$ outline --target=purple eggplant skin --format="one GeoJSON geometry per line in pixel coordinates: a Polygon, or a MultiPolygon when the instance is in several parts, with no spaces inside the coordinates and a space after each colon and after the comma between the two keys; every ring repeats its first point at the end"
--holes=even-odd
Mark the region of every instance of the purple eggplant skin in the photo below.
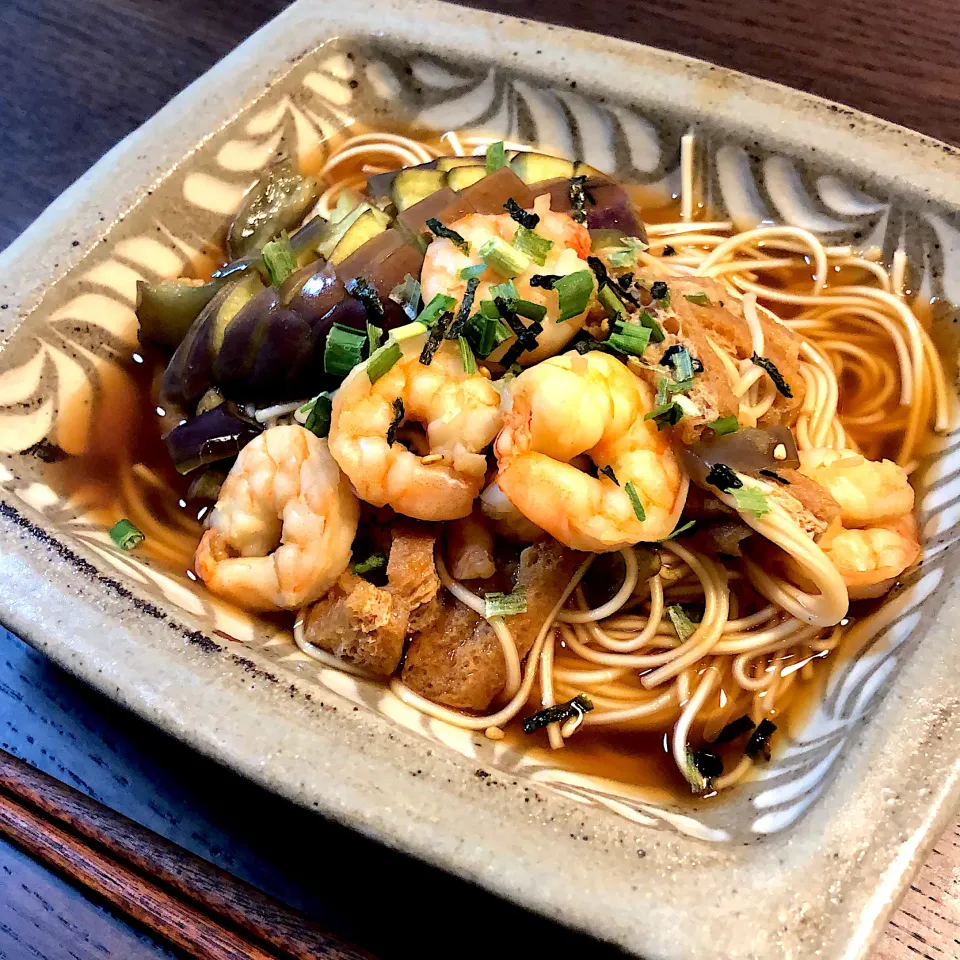
{"type": "MultiPolygon", "coordinates": [[[[631,236],[647,243],[647,234],[642,220],[627,192],[621,185],[605,178],[591,177],[584,182],[584,189],[587,195],[586,209],[588,229],[620,229],[625,236],[631,236]]],[[[567,177],[532,183],[528,188],[534,197],[549,193],[551,200],[551,209],[555,212],[570,213],[572,206],[569,193],[570,181],[567,177]]]]}
{"type": "Polygon", "coordinates": [[[235,457],[245,445],[263,431],[262,425],[243,416],[234,404],[226,402],[179,425],[163,437],[172,460],[179,473],[186,474],[204,465],[235,457]]]}
{"type": "Polygon", "coordinates": [[[223,285],[223,280],[215,279],[202,284],[185,279],[171,279],[152,282],[141,280],[137,281],[137,297],[135,310],[139,324],[138,336],[141,342],[151,342],[175,349],[185,337],[192,323],[223,285]]]}
{"type": "MultiPolygon", "coordinates": [[[[291,235],[289,239],[291,249],[297,259],[298,266],[302,268],[316,261],[317,257],[316,249],[329,226],[328,221],[317,215],[308,221],[291,235]]],[[[267,281],[266,273],[259,250],[247,256],[228,262],[213,272],[212,276],[213,280],[220,280],[230,277],[236,277],[257,268],[267,281]]]]}

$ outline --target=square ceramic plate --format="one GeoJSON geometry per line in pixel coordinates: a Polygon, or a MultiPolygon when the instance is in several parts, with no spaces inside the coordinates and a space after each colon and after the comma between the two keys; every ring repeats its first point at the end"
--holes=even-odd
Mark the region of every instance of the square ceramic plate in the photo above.
{"type": "MultiPolygon", "coordinates": [[[[47,482],[48,462],[116,443],[113,410],[132,399],[118,359],[136,350],[133,298],[137,278],[175,275],[232,210],[259,170],[277,153],[323,156],[324,140],[358,122],[476,130],[533,143],[647,184],[652,198],[677,192],[679,135],[696,131],[698,181],[707,204],[746,225],[769,219],[805,226],[837,242],[907,250],[920,294],[960,301],[960,158],[951,148],[838,106],[708,65],[619,41],[427,2],[345,4],[301,0],[184,92],[69,189],[1,258],[0,324],[0,619],[63,666],[192,745],[304,805],[648,958],[847,958],[864,957],[896,899],[958,800],[960,657],[952,635],[960,594],[951,584],[960,511],[960,437],[949,435],[928,465],[920,509],[926,542],[923,564],[892,605],[884,636],[834,674],[822,706],[763,777],[723,805],[680,809],[557,774],[531,757],[411,713],[382,692],[303,658],[285,633],[239,616],[143,557],[117,554],[98,515],[62,500],[47,482]]],[[[952,365],[954,327],[938,320],[934,335],[952,365]]]]}

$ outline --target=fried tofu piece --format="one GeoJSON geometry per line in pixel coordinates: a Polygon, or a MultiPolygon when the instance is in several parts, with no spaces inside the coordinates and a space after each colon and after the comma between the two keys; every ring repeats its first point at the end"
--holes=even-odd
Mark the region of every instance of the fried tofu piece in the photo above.
{"type": "Polygon", "coordinates": [[[308,610],[305,625],[305,639],[345,661],[380,676],[388,676],[395,672],[402,658],[405,641],[408,635],[431,624],[439,612],[437,595],[440,585],[434,562],[436,531],[427,525],[400,522],[393,529],[387,572],[388,584],[384,587],[379,587],[348,571],[341,575],[334,587],[308,610]]]}
{"type": "MultiPolygon", "coordinates": [[[[505,663],[500,642],[487,622],[451,595],[444,598],[436,622],[415,635],[408,649],[403,670],[403,680],[411,689],[427,698],[452,707],[483,711],[503,689],[506,679],[505,663]]],[[[585,555],[568,549],[554,540],[544,540],[527,547],[521,554],[516,584],[527,589],[527,612],[507,618],[507,622],[521,658],[527,655],[546,619],[559,599],[568,582],[583,561],[585,555]]]]}

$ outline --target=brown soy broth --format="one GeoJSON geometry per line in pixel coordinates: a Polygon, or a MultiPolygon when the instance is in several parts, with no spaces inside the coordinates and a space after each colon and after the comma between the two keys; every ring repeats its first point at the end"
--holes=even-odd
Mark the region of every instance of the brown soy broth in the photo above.
{"type": "MultiPolygon", "coordinates": [[[[159,527],[178,532],[160,553],[148,536],[141,549],[158,565],[178,574],[191,569],[194,549],[203,529],[198,519],[208,505],[188,500],[189,478],[179,476],[170,461],[161,436],[177,422],[158,406],[159,381],[169,355],[144,346],[120,365],[124,388],[97,409],[95,434],[110,440],[91,444],[85,452],[47,465],[49,481],[59,494],[70,498],[99,523],[109,527],[123,516],[133,516],[138,507],[159,527]]],[[[653,799],[691,800],[690,791],[671,759],[665,730],[582,728],[558,752],[547,749],[545,733],[524,736],[519,718],[506,731],[508,739],[516,748],[529,751],[536,760],[578,773],[633,785],[653,799]]],[[[797,680],[773,717],[779,728],[797,733],[818,700],[833,656],[815,659],[813,680],[797,680]]],[[[787,290],[807,291],[813,274],[808,266],[772,275],[770,282],[787,290]]],[[[206,277],[225,258],[214,237],[190,270],[194,277],[206,277]]],[[[676,222],[679,218],[678,203],[643,209],[648,223],[676,222]]],[[[347,161],[338,167],[338,177],[361,177],[369,156],[347,161]]],[[[740,741],[722,752],[728,768],[736,763],[744,742],[740,741]]],[[[323,166],[320,154],[302,161],[303,172],[318,173],[323,166]]],[[[857,282],[863,275],[850,273],[831,278],[833,284],[857,282]]],[[[535,694],[524,714],[532,713],[539,698],[535,694]]],[[[786,306],[782,314],[789,317],[797,310],[786,306]]],[[[434,134],[425,140],[443,146],[434,134]]],[[[391,158],[385,154],[382,165],[389,166],[391,158]]],[[[365,130],[352,127],[350,136],[365,130]]],[[[417,132],[396,130],[417,137],[417,132]]]]}

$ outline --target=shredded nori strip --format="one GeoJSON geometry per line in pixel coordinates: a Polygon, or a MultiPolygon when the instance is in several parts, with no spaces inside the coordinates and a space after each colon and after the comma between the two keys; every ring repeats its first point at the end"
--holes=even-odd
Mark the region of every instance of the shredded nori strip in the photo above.
{"type": "Polygon", "coordinates": [[[770,360],[754,353],[751,359],[754,364],[761,367],[770,377],[779,393],[789,399],[793,398],[792,390],[774,363],[770,360]]]}
{"type": "Polygon", "coordinates": [[[446,339],[455,340],[461,337],[473,306],[476,292],[480,282],[478,277],[473,277],[468,280],[463,298],[453,321],[446,332],[446,339]]]}
{"type": "Polygon", "coordinates": [[[666,257],[675,255],[676,251],[674,247],[668,244],[664,248],[662,256],[666,257]]]}
{"type": "Polygon", "coordinates": [[[537,345],[537,337],[543,330],[543,326],[537,321],[532,321],[529,326],[525,326],[515,311],[510,307],[505,298],[497,296],[494,301],[501,316],[517,337],[518,341],[523,344],[525,349],[534,349],[537,345]]]}
{"type": "Polygon", "coordinates": [[[430,329],[428,336],[420,355],[419,362],[424,365],[430,365],[434,355],[444,337],[447,328],[452,318],[452,314],[449,311],[440,316],[430,329]]]}
{"type": "Polygon", "coordinates": [[[584,188],[585,176],[570,177],[569,193],[571,208],[570,216],[578,223],[582,223],[586,222],[587,218],[585,207],[587,197],[584,188]]]}
{"type": "Polygon", "coordinates": [[[437,237],[448,239],[456,246],[465,253],[469,253],[469,245],[465,239],[459,234],[443,225],[437,218],[431,218],[426,221],[426,225],[437,237]]]}
{"type": "Polygon", "coordinates": [[[757,472],[762,476],[766,477],[782,485],[786,486],[791,484],[790,481],[782,477],[773,470],[765,469],[761,469],[757,472]]]}
{"type": "Polygon", "coordinates": [[[662,281],[656,281],[651,285],[650,292],[651,297],[655,300],[663,300],[669,293],[669,289],[667,284],[662,281]]]}
{"type": "Polygon", "coordinates": [[[620,276],[617,281],[621,288],[625,290],[629,288],[633,282],[634,277],[632,272],[629,272],[620,276]]]}
{"type": "Polygon", "coordinates": [[[719,745],[729,743],[743,735],[754,730],[756,726],[748,715],[744,715],[727,724],[714,739],[713,743],[719,745]]]}
{"type": "Polygon", "coordinates": [[[602,468],[599,468],[599,474],[606,476],[611,480],[619,487],[620,484],[611,466],[608,465],[602,468]]]}
{"type": "Polygon", "coordinates": [[[553,723],[562,722],[577,714],[583,714],[594,709],[593,702],[586,696],[581,694],[576,696],[569,701],[545,708],[524,719],[523,724],[523,733],[531,734],[545,728],[553,723]]]}
{"type": "Polygon", "coordinates": [[[531,288],[539,287],[548,290],[552,290],[557,281],[564,278],[560,275],[555,275],[533,274],[528,281],[531,288]]]}
{"type": "Polygon", "coordinates": [[[362,277],[356,277],[347,281],[345,287],[348,292],[363,305],[369,322],[376,326],[383,326],[385,322],[384,310],[378,294],[374,286],[366,279],[362,277]]]}
{"type": "Polygon", "coordinates": [[[538,225],[540,218],[537,214],[525,211],[514,198],[510,197],[504,204],[504,208],[517,223],[526,228],[532,230],[538,225]]]}
{"type": "Polygon", "coordinates": [[[596,277],[598,293],[604,286],[608,287],[621,303],[625,305],[630,304],[637,308],[641,306],[640,301],[627,290],[611,279],[603,262],[598,257],[588,256],[587,262],[596,277]]]}
{"type": "Polygon", "coordinates": [[[732,469],[728,465],[721,463],[717,463],[712,466],[705,479],[705,482],[725,492],[743,487],[743,483],[732,469]]]}
{"type": "Polygon", "coordinates": [[[700,774],[707,780],[723,775],[724,766],[722,760],[717,754],[705,747],[701,747],[693,752],[692,757],[694,765],[700,774]]]}
{"type": "Polygon", "coordinates": [[[387,430],[386,440],[389,447],[396,441],[397,432],[404,419],[405,414],[404,405],[402,399],[398,398],[393,401],[393,407],[394,413],[393,418],[387,430]]]}
{"type": "Polygon", "coordinates": [[[764,718],[757,727],[751,736],[745,748],[745,755],[753,760],[763,759],[769,761],[771,754],[769,740],[778,727],[768,719],[764,718]]]}

